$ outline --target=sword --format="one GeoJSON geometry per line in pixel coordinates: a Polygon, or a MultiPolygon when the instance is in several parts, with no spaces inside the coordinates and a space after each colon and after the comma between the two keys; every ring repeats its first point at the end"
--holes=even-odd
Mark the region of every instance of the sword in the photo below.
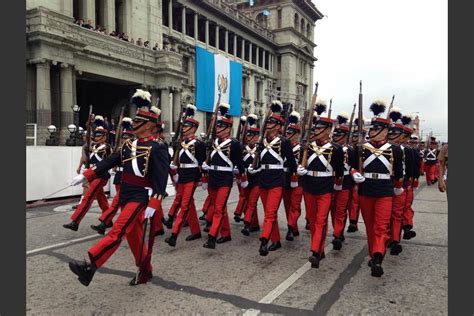
{"type": "Polygon", "coordinates": [[[46,200],[47,198],[52,196],[72,186],[71,184],[70,184],[65,187],[46,196],[41,199],[36,201],[29,205],[29,206],[34,205],[35,205],[46,200]]]}
{"type": "Polygon", "coordinates": [[[143,233],[141,243],[140,252],[139,257],[137,270],[135,278],[135,285],[138,285],[139,283],[139,273],[142,266],[142,259],[145,259],[143,258],[142,258],[144,243],[145,243],[146,231],[147,229],[148,219],[147,217],[144,221],[143,233]]]}

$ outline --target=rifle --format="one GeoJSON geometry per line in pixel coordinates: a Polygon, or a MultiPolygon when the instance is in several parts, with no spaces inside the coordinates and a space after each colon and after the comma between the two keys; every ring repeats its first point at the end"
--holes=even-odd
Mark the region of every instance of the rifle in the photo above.
{"type": "Polygon", "coordinates": [[[287,103],[285,103],[283,107],[283,111],[282,115],[284,112],[285,121],[283,129],[283,136],[287,135],[286,134],[287,129],[289,124],[289,119],[290,113],[291,113],[293,108],[293,104],[287,103]],[[286,111],[285,109],[286,106],[286,111]]]}
{"type": "MultiPolygon", "coordinates": [[[[307,121],[307,125],[305,129],[305,130],[309,131],[311,128],[312,123],[315,110],[315,107],[317,98],[318,82],[315,85],[315,89],[313,94],[311,103],[311,107],[309,110],[309,114],[310,114],[307,121]]],[[[309,146],[310,142],[306,139],[303,151],[303,155],[299,156],[301,157],[301,165],[305,168],[307,167],[308,151],[309,146]]]]}
{"type": "Polygon", "coordinates": [[[390,117],[390,111],[392,110],[394,102],[395,95],[393,95],[392,98],[391,102],[389,106],[388,112],[387,113],[387,117],[385,118],[389,119],[390,117]]]}
{"type": "Polygon", "coordinates": [[[173,164],[176,166],[180,165],[179,164],[179,152],[181,145],[179,139],[182,133],[182,128],[186,110],[186,108],[185,107],[182,111],[176,124],[174,134],[171,141],[172,146],[173,150],[173,164]]]}
{"type": "Polygon", "coordinates": [[[257,169],[260,163],[260,156],[261,150],[263,146],[263,142],[266,136],[266,122],[267,118],[272,114],[271,106],[268,106],[268,110],[266,115],[262,120],[262,121],[258,143],[259,144],[257,147],[255,154],[255,158],[253,159],[252,166],[253,169],[257,169]]]}
{"type": "Polygon", "coordinates": [[[331,118],[332,108],[332,97],[330,100],[330,104],[328,114],[328,118],[331,118]]]}
{"type": "Polygon", "coordinates": [[[122,132],[123,132],[122,123],[123,118],[124,114],[125,106],[124,104],[121,108],[120,117],[119,115],[119,120],[117,123],[115,139],[115,145],[114,152],[118,152],[121,144],[122,132]]]}
{"type": "Polygon", "coordinates": [[[212,118],[207,131],[207,149],[206,164],[209,165],[210,163],[210,155],[212,151],[212,147],[213,141],[215,138],[216,130],[217,114],[218,114],[221,97],[222,91],[225,91],[227,88],[227,83],[226,81],[222,81],[222,83],[219,79],[218,84],[218,98],[212,118]]]}
{"type": "Polygon", "coordinates": [[[85,156],[85,160],[84,164],[86,168],[89,168],[90,160],[90,150],[91,140],[92,120],[92,110],[93,106],[91,104],[89,107],[89,112],[88,119],[86,123],[86,129],[87,127],[86,136],[86,141],[85,156]]]}
{"type": "Polygon", "coordinates": [[[362,173],[362,169],[363,163],[362,164],[363,159],[362,154],[363,156],[363,142],[362,138],[363,118],[363,105],[362,84],[362,80],[360,80],[360,85],[359,100],[358,125],[359,134],[358,135],[358,155],[359,153],[358,166],[359,172],[362,173]]]}
{"type": "Polygon", "coordinates": [[[355,112],[356,107],[356,103],[354,103],[353,108],[353,110],[351,114],[349,125],[349,131],[346,143],[348,144],[352,143],[351,142],[353,131],[353,123],[355,112]]]}

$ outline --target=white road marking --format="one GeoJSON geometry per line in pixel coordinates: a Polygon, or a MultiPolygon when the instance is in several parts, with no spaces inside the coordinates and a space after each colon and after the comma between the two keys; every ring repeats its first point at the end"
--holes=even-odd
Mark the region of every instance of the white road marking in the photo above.
{"type": "MultiPolygon", "coordinates": [[[[264,304],[270,304],[277,298],[282,294],[292,285],[307,272],[311,269],[311,262],[307,262],[296,271],[259,301],[259,303],[264,304]]],[[[259,314],[260,310],[253,309],[249,309],[242,315],[247,316],[255,316],[259,314]]],[[[326,255],[331,252],[332,249],[329,243],[325,248],[324,252],[326,255]]]]}
{"type": "Polygon", "coordinates": [[[80,238],[75,239],[60,243],[32,250],[26,252],[26,255],[30,255],[33,254],[46,250],[71,244],[78,242],[94,239],[102,236],[95,234],[93,235],[91,235],[80,238]]]}

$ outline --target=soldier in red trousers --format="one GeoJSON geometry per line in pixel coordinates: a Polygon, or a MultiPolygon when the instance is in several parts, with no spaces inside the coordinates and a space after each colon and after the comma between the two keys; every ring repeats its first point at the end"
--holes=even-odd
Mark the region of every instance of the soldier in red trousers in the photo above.
{"type": "MultiPolygon", "coordinates": [[[[301,205],[303,193],[303,188],[296,173],[289,173],[288,164],[285,160],[284,168],[285,174],[285,184],[283,190],[283,199],[285,210],[288,226],[288,231],[286,236],[286,240],[293,241],[295,236],[299,236],[299,231],[297,222],[301,214],[301,205]]],[[[300,120],[300,114],[294,110],[289,116],[288,120],[288,124],[285,137],[290,141],[292,147],[292,151],[296,161],[299,161],[299,159],[301,148],[299,141],[301,131],[300,120]]]]}
{"type": "Polygon", "coordinates": [[[175,247],[178,235],[186,219],[189,225],[192,234],[186,237],[186,241],[189,241],[201,238],[200,228],[193,196],[201,176],[201,166],[206,157],[206,151],[205,144],[195,136],[196,131],[199,126],[199,122],[194,118],[196,107],[189,103],[186,108],[182,129],[182,136],[180,143],[178,157],[178,165],[171,164],[173,180],[176,184],[176,190],[180,200],[179,204],[180,206],[176,221],[172,228],[172,233],[170,237],[165,239],[169,246],[175,247]]]}
{"type": "MultiPolygon", "coordinates": [[[[255,232],[260,230],[257,208],[258,199],[260,195],[259,178],[258,173],[254,174],[247,173],[248,185],[244,190],[245,194],[244,198],[246,202],[244,211],[244,227],[241,231],[245,236],[249,236],[251,232],[255,232]]],[[[245,132],[245,145],[243,151],[243,161],[246,171],[252,163],[255,157],[257,147],[256,146],[260,129],[256,125],[258,118],[255,114],[250,114],[247,118],[247,128],[245,132]]]]}
{"type": "Polygon", "coordinates": [[[439,153],[438,147],[438,143],[435,137],[430,137],[430,141],[428,147],[424,152],[425,161],[425,165],[426,181],[428,186],[429,186],[437,182],[438,172],[437,166],[438,162],[437,158],[439,153]]]}
{"type": "Polygon", "coordinates": [[[419,151],[421,159],[420,174],[421,176],[425,175],[425,151],[426,143],[423,139],[419,144],[419,151]]]}
{"type": "MultiPolygon", "coordinates": [[[[347,231],[348,233],[357,232],[358,228],[357,224],[358,224],[360,212],[360,208],[358,194],[358,184],[354,183],[352,187],[350,198],[349,209],[349,223],[347,231]]],[[[358,123],[358,118],[354,119],[354,124],[351,142],[352,142],[352,148],[357,148],[358,140],[359,136],[358,123]]],[[[366,134],[366,130],[363,126],[362,131],[362,139],[365,139],[366,134]]]]}
{"type": "Polygon", "coordinates": [[[371,125],[369,129],[369,140],[363,144],[361,156],[359,152],[356,152],[357,159],[361,158],[362,165],[361,169],[353,171],[352,175],[355,182],[359,184],[358,190],[359,196],[359,201],[362,215],[366,228],[370,260],[369,265],[371,268],[371,275],[375,277],[381,277],[383,273],[382,262],[384,258],[388,241],[390,237],[388,231],[390,223],[394,195],[399,195],[403,193],[403,154],[401,150],[398,146],[393,146],[387,142],[388,129],[390,124],[390,119],[379,117],[385,112],[386,106],[383,101],[376,101],[371,104],[370,109],[374,115],[371,121],[371,125]]]}
{"type": "Polygon", "coordinates": [[[145,283],[152,277],[152,268],[150,263],[142,265],[142,261],[147,253],[147,247],[142,242],[144,218],[153,220],[155,211],[159,208],[163,197],[166,193],[166,188],[169,171],[170,159],[167,146],[156,133],[156,127],[159,122],[159,109],[151,106],[151,96],[149,92],[138,89],[132,98],[132,104],[137,105],[138,110],[133,121],[133,128],[136,140],[128,140],[121,146],[120,151],[99,162],[93,167],[73,179],[72,185],[76,185],[86,180],[90,182],[106,173],[112,168],[118,166],[123,166],[123,170],[121,182],[120,201],[121,211],[110,232],[98,242],[91,247],[88,252],[90,263],[81,263],[73,261],[69,263],[69,267],[83,285],[88,286],[97,270],[106,262],[119,247],[124,237],[126,237],[130,248],[134,256],[136,265],[140,268],[138,280],[134,277],[129,285],[145,283]]]}
{"type": "MultiPolygon", "coordinates": [[[[237,185],[239,192],[239,197],[238,202],[234,211],[234,221],[238,223],[243,219],[241,217],[243,212],[246,207],[246,203],[247,203],[245,190],[239,185],[239,180],[237,180],[237,185]]],[[[239,128],[243,130],[247,121],[247,116],[244,115],[240,117],[239,128]]],[[[237,175],[238,175],[238,171],[235,167],[233,172],[237,175]]],[[[240,135],[237,135],[237,137],[240,141],[240,135]]]]}
{"type": "Polygon", "coordinates": [[[259,163],[254,165],[249,165],[248,172],[252,174],[259,173],[260,195],[264,209],[264,215],[263,230],[260,236],[260,245],[259,252],[261,256],[267,256],[270,251],[274,251],[281,248],[280,235],[278,223],[278,211],[282,197],[284,181],[284,161],[286,159],[289,172],[293,174],[296,170],[296,163],[290,141],[282,136],[280,136],[284,123],[284,119],[281,115],[283,106],[279,99],[271,102],[271,114],[266,118],[265,123],[266,134],[263,138],[263,143],[258,144],[259,148],[259,163]],[[272,244],[268,246],[268,240],[272,240],[272,244]]]}
{"type": "MultiPolygon", "coordinates": [[[[211,198],[211,206],[213,210],[213,217],[207,240],[203,247],[211,249],[215,249],[216,243],[223,243],[231,241],[231,233],[227,211],[227,203],[233,183],[234,175],[234,167],[238,168],[242,188],[246,188],[248,184],[244,170],[242,159],[242,148],[240,143],[236,139],[231,137],[232,119],[227,113],[230,107],[228,104],[220,103],[216,125],[216,138],[213,142],[213,149],[210,155],[209,166],[205,161],[202,166],[203,170],[208,172],[208,191],[211,198]],[[217,239],[220,233],[221,237],[217,239]]],[[[203,185],[206,183],[204,178],[203,185]]]]}
{"type": "Polygon", "coordinates": [[[342,242],[345,240],[344,235],[344,230],[351,200],[351,194],[353,190],[354,182],[350,173],[352,169],[357,168],[357,164],[353,147],[346,144],[349,131],[349,127],[347,123],[349,116],[346,112],[341,112],[336,119],[338,124],[334,130],[332,136],[332,142],[342,147],[344,155],[343,161],[344,165],[344,174],[342,186],[342,190],[333,192],[333,203],[331,211],[331,215],[333,228],[333,234],[334,238],[332,242],[334,250],[340,250],[342,247],[342,242]]]}
{"type": "MultiPolygon", "coordinates": [[[[86,194],[77,208],[71,216],[71,222],[62,226],[73,231],[77,231],[82,220],[91,207],[96,198],[103,213],[109,208],[107,197],[105,195],[103,188],[107,183],[110,176],[108,173],[104,173],[93,181],[89,183],[89,187],[86,194]]],[[[108,131],[104,126],[104,120],[102,116],[97,115],[94,119],[95,128],[94,133],[94,142],[91,147],[89,163],[90,163],[90,168],[94,168],[97,164],[110,155],[112,151],[110,146],[107,142],[108,131]]]]}
{"type": "MultiPolygon", "coordinates": [[[[114,169],[116,171],[113,183],[115,185],[116,191],[115,195],[110,206],[107,210],[103,212],[99,218],[100,224],[98,225],[91,225],[91,228],[99,233],[99,234],[104,235],[107,228],[112,227],[112,220],[116,214],[119,208],[120,185],[121,181],[121,177],[123,169],[120,165],[114,169]]],[[[132,119],[128,117],[124,117],[122,121],[122,125],[121,144],[128,139],[132,139],[134,136],[132,126],[132,119]]]]}
{"type": "MultiPolygon", "coordinates": [[[[402,252],[402,247],[400,244],[402,225],[403,214],[408,202],[408,189],[411,185],[413,179],[414,165],[414,154],[410,147],[406,145],[407,135],[406,137],[407,131],[404,123],[408,124],[407,120],[411,121],[411,118],[407,116],[403,116],[399,108],[393,108],[389,115],[392,122],[391,126],[389,127],[388,138],[389,143],[393,146],[399,146],[403,153],[403,168],[404,178],[403,185],[404,191],[400,194],[393,197],[393,204],[390,225],[390,232],[391,236],[389,241],[390,255],[397,255],[402,252]]],[[[411,129],[408,133],[408,138],[411,134],[411,129]]]]}
{"type": "MultiPolygon", "coordinates": [[[[328,216],[330,211],[331,199],[333,191],[342,191],[344,168],[344,154],[341,146],[331,142],[330,139],[333,127],[333,120],[328,117],[322,117],[321,114],[326,111],[326,104],[323,100],[317,102],[308,141],[309,142],[306,166],[304,161],[298,167],[298,175],[303,176],[303,186],[304,190],[303,195],[311,233],[311,250],[312,254],[308,259],[311,263],[313,268],[319,268],[320,260],[325,257],[324,248],[328,225],[328,216]]],[[[337,249],[342,243],[340,236],[335,237],[333,243],[337,249]]]]}

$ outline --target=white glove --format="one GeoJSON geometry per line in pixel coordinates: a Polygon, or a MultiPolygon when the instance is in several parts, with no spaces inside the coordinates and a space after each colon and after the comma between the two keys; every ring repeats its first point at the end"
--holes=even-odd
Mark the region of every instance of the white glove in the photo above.
{"type": "Polygon", "coordinates": [[[247,170],[250,174],[257,174],[255,173],[259,172],[259,169],[253,169],[252,165],[250,165],[247,170]]]}
{"type": "Polygon", "coordinates": [[[397,196],[403,193],[404,191],[404,189],[402,188],[394,188],[394,192],[396,196],[397,194],[397,196]]]}
{"type": "Polygon", "coordinates": [[[172,163],[174,162],[171,162],[170,166],[171,170],[175,170],[179,168],[177,166],[172,163]]]}
{"type": "Polygon", "coordinates": [[[293,182],[290,182],[290,186],[291,188],[295,188],[298,187],[298,182],[297,181],[295,182],[291,181],[293,182]]]}
{"type": "Polygon", "coordinates": [[[241,188],[246,188],[248,185],[249,184],[248,181],[244,181],[240,183],[241,188]]]}
{"type": "Polygon", "coordinates": [[[361,183],[365,181],[365,177],[360,173],[358,172],[354,172],[356,173],[352,174],[352,179],[353,177],[354,182],[359,183],[361,183]]]}
{"type": "Polygon", "coordinates": [[[239,173],[239,172],[238,168],[234,167],[233,172],[234,175],[238,175],[239,173]]]}
{"type": "Polygon", "coordinates": [[[172,179],[174,183],[177,183],[178,181],[179,176],[180,175],[176,174],[172,176],[172,179]]]}
{"type": "Polygon", "coordinates": [[[202,170],[207,171],[209,170],[209,167],[206,162],[203,162],[202,166],[202,170]]]}
{"type": "Polygon", "coordinates": [[[342,189],[342,185],[340,185],[334,184],[333,189],[336,191],[341,191],[342,189]]]}
{"type": "Polygon", "coordinates": [[[75,186],[84,182],[85,182],[86,179],[84,175],[82,174],[78,174],[80,175],[77,175],[72,179],[71,186],[75,186]]]}
{"type": "Polygon", "coordinates": [[[150,218],[154,215],[155,211],[155,209],[150,207],[147,207],[145,211],[145,219],[149,219],[150,218]]]}
{"type": "Polygon", "coordinates": [[[203,182],[201,185],[202,188],[205,192],[208,188],[208,183],[207,182],[203,182]]]}
{"type": "Polygon", "coordinates": [[[307,174],[308,172],[308,170],[303,167],[300,164],[297,169],[297,174],[301,176],[303,176],[307,174]]]}

